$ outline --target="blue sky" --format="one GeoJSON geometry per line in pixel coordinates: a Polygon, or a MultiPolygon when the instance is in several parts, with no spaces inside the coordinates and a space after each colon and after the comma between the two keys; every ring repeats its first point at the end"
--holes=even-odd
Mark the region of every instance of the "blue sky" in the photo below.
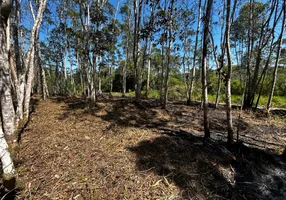
{"type": "MultiPolygon", "coordinates": [[[[219,11],[221,14],[223,11],[223,2],[222,0],[218,0],[217,2],[216,0],[213,9],[212,21],[219,21],[218,15],[219,11]]],[[[217,25],[212,27],[212,32],[214,37],[215,43],[215,45],[219,46],[220,40],[221,30],[220,25],[217,25]]],[[[33,21],[31,17],[31,14],[29,9],[22,9],[24,14],[26,14],[26,16],[24,20],[23,18],[23,23],[26,27],[31,28],[32,24],[33,26],[33,21]]],[[[47,27],[40,29],[42,30],[40,39],[43,41],[47,38],[49,30],[50,29],[53,27],[49,27],[45,26],[47,27]]],[[[116,8],[118,1],[120,2],[120,3],[119,7],[123,5],[127,0],[110,0],[108,1],[116,8]]],[[[54,20],[56,20],[56,15],[55,8],[56,8],[54,4],[49,1],[51,6],[53,7],[52,12],[55,16],[54,20]]],[[[196,29],[197,23],[197,22],[192,25],[193,29],[196,29]]],[[[118,12],[117,17],[118,18],[116,19],[121,20],[121,16],[118,12]]],[[[24,4],[28,2],[27,0],[22,0],[22,3],[20,4],[24,4]]],[[[266,2],[266,0],[262,0],[261,2],[266,2]]],[[[244,2],[246,1],[241,1],[239,0],[239,2],[244,2]]],[[[237,12],[237,14],[239,10],[238,8],[237,12]]],[[[192,2],[193,4],[193,1],[189,1],[192,2]]],[[[201,4],[204,5],[204,3],[201,4]]],[[[194,42],[194,37],[193,40],[194,42]]]]}

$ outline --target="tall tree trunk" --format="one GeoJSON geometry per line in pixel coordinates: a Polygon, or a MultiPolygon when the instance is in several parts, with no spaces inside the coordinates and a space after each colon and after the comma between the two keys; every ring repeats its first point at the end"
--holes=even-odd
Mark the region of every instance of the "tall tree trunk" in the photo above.
{"type": "Polygon", "coordinates": [[[199,0],[198,12],[197,25],[196,36],[195,40],[195,44],[193,60],[193,65],[191,78],[191,82],[189,88],[189,92],[187,101],[187,105],[189,105],[191,104],[194,88],[194,81],[196,73],[196,62],[197,54],[198,40],[200,30],[201,18],[201,0],[199,0]]]}
{"type": "Polygon", "coordinates": [[[207,82],[207,66],[206,68],[207,60],[207,50],[209,29],[211,13],[212,8],[213,0],[208,0],[207,3],[206,12],[204,16],[204,21],[203,40],[202,60],[202,98],[204,114],[204,128],[205,138],[209,138],[210,136],[209,122],[208,113],[208,109],[207,82]]]}
{"type": "Polygon", "coordinates": [[[73,92],[74,96],[76,92],[75,85],[73,75],[73,58],[72,51],[69,47],[69,55],[70,69],[70,82],[73,92]]]}
{"type": "Polygon", "coordinates": [[[29,116],[29,108],[31,92],[32,87],[32,83],[34,75],[34,63],[35,45],[35,41],[42,21],[43,13],[44,12],[47,0],[41,0],[40,2],[38,11],[37,16],[35,19],[31,34],[30,43],[29,49],[27,54],[26,63],[28,69],[27,76],[26,86],[25,90],[24,105],[24,114],[25,118],[28,118],[29,116]]]}
{"type": "Polygon", "coordinates": [[[109,70],[109,86],[110,90],[109,88],[110,91],[109,92],[112,97],[113,85],[112,70],[112,66],[110,63],[109,70]]]}
{"type": "Polygon", "coordinates": [[[211,32],[209,32],[211,40],[213,52],[214,59],[217,67],[218,80],[216,97],[215,104],[215,108],[217,108],[219,104],[219,100],[221,87],[221,83],[222,77],[221,70],[223,67],[223,63],[224,63],[222,58],[224,58],[224,51],[225,53],[224,46],[225,48],[224,43],[225,42],[222,38],[224,38],[223,30],[223,26],[222,24],[221,34],[221,45],[222,53],[221,58],[219,61],[217,57],[215,45],[213,36],[211,32]]]}
{"type": "Polygon", "coordinates": [[[38,34],[36,44],[37,60],[38,67],[39,69],[38,68],[40,75],[40,86],[42,98],[44,101],[47,98],[46,87],[45,73],[42,65],[41,57],[41,53],[40,44],[39,36],[38,34]]]}
{"type": "Polygon", "coordinates": [[[127,54],[126,54],[127,56],[125,62],[123,66],[123,69],[122,74],[123,72],[122,81],[122,96],[125,97],[126,95],[126,78],[127,74],[128,60],[128,53],[129,55],[128,48],[128,44],[127,46],[127,54]]]}
{"type": "Polygon", "coordinates": [[[169,36],[168,41],[167,58],[166,73],[165,77],[164,94],[164,99],[163,108],[166,108],[168,100],[168,92],[169,76],[171,64],[171,54],[173,39],[173,12],[174,0],[171,0],[170,4],[169,17],[169,27],[168,34],[169,36]]]}
{"type": "MultiPolygon", "coordinates": [[[[226,35],[226,49],[227,55],[228,67],[225,79],[226,85],[226,110],[227,122],[228,138],[227,140],[229,145],[233,143],[233,133],[234,135],[232,119],[231,106],[231,83],[232,65],[232,61],[231,57],[229,36],[230,34],[230,14],[231,0],[227,0],[226,22],[226,32],[225,37],[226,35]]],[[[235,2],[234,5],[235,7],[235,2]]]]}
{"type": "Polygon", "coordinates": [[[150,80],[151,64],[152,48],[153,45],[152,40],[152,36],[150,36],[149,53],[147,67],[147,76],[146,91],[146,98],[148,98],[150,85],[150,80]]]}
{"type": "Polygon", "coordinates": [[[14,133],[14,110],[12,101],[11,90],[11,84],[9,64],[7,46],[7,41],[9,41],[6,36],[7,20],[10,14],[12,5],[12,1],[8,1],[2,2],[1,0],[0,5],[0,99],[2,115],[0,113],[0,151],[3,173],[4,183],[13,180],[15,180],[15,176],[16,172],[13,164],[11,156],[8,150],[8,145],[6,141],[5,134],[10,135],[14,133]],[[3,123],[3,128],[1,127],[3,123]]]}
{"type": "Polygon", "coordinates": [[[136,99],[140,99],[141,97],[141,81],[142,71],[140,67],[138,62],[139,60],[139,56],[140,48],[139,50],[140,40],[140,35],[139,31],[141,19],[142,9],[143,0],[139,0],[139,7],[138,5],[138,1],[136,0],[133,1],[134,17],[134,34],[133,53],[133,57],[135,72],[136,85],[135,89],[135,93],[136,99]]]}
{"type": "MultiPolygon", "coordinates": [[[[147,69],[147,73],[146,90],[146,98],[148,98],[150,86],[150,81],[151,65],[152,52],[153,42],[153,36],[152,29],[149,34],[149,39],[150,43],[149,44],[149,49],[148,54],[149,54],[148,58],[147,69]]],[[[152,6],[150,11],[151,12],[149,24],[150,24],[150,28],[153,29],[154,27],[154,9],[152,6]]],[[[154,6],[158,5],[156,4],[154,5],[153,6],[154,6]]]]}
{"type": "MultiPolygon", "coordinates": [[[[126,95],[126,84],[127,72],[129,64],[129,56],[130,52],[129,49],[130,43],[129,43],[131,36],[131,12],[129,12],[128,17],[128,22],[127,37],[126,42],[127,40],[126,49],[126,56],[125,65],[124,63],[122,74],[123,72],[122,79],[123,79],[122,82],[122,96],[125,97],[126,95]]],[[[128,9],[130,9],[130,0],[127,1],[128,9]]]]}
{"type": "Polygon", "coordinates": [[[23,102],[24,94],[23,90],[25,83],[25,72],[24,65],[21,61],[21,49],[19,43],[19,31],[18,33],[19,25],[20,9],[20,5],[19,0],[15,0],[14,17],[16,18],[14,19],[13,36],[14,48],[16,65],[17,75],[17,81],[15,81],[15,86],[17,99],[16,116],[16,125],[18,124],[21,119],[23,119],[23,102]]]}
{"type": "MultiPolygon", "coordinates": [[[[253,21],[253,0],[249,0],[250,9],[249,14],[248,24],[249,24],[248,30],[248,34],[247,51],[247,85],[250,85],[251,77],[250,66],[251,68],[251,44],[253,21]]],[[[244,96],[244,104],[243,102],[244,108],[248,108],[251,107],[250,102],[251,101],[250,98],[251,98],[250,95],[251,91],[250,87],[248,87],[244,96]]]]}
{"type": "MultiPolygon", "coordinates": [[[[9,38],[9,31],[7,25],[7,21],[4,20],[6,19],[2,19],[3,17],[2,12],[0,16],[1,17],[0,22],[0,77],[0,100],[2,115],[2,122],[0,120],[0,123],[4,123],[3,124],[3,128],[6,135],[13,135],[15,130],[15,115],[12,98],[10,69],[10,65],[8,56],[9,48],[10,45],[7,45],[8,42],[10,42],[9,38]]],[[[2,9],[3,4],[0,3],[0,9],[2,9]]]]}
{"type": "Polygon", "coordinates": [[[161,53],[161,67],[160,82],[160,101],[162,104],[163,100],[163,96],[164,80],[164,70],[165,72],[164,67],[165,69],[164,65],[165,67],[164,51],[165,45],[164,47],[164,42],[162,42],[161,53]]]}
{"type": "Polygon", "coordinates": [[[286,12],[286,0],[283,0],[283,20],[281,26],[281,31],[279,37],[277,53],[276,55],[275,66],[274,70],[273,75],[271,86],[271,90],[270,90],[267,106],[268,113],[269,112],[271,105],[274,93],[276,83],[277,75],[279,60],[281,52],[281,49],[283,41],[283,36],[285,28],[286,12]]]}

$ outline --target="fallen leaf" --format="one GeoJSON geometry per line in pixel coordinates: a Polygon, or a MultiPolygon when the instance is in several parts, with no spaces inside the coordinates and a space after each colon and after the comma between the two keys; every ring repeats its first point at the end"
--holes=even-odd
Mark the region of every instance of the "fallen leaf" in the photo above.
{"type": "Polygon", "coordinates": [[[89,136],[85,136],[85,139],[89,140],[91,138],[89,136]]]}

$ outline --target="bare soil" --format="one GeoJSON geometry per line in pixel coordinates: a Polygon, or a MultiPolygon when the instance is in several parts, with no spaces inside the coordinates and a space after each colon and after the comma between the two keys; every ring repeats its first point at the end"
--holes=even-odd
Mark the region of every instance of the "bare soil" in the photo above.
{"type": "Polygon", "coordinates": [[[210,123],[212,140],[203,140],[203,111],[197,106],[188,106],[177,103],[171,103],[166,110],[162,109],[156,101],[148,100],[137,103],[133,98],[102,98],[95,104],[90,104],[76,97],[57,97],[45,101],[41,101],[32,114],[28,125],[24,130],[21,137],[20,147],[16,160],[16,164],[22,189],[17,195],[15,199],[107,199],[246,199],[286,199],[286,163],[280,155],[286,145],[286,135],[285,118],[278,117],[266,118],[263,113],[258,113],[243,111],[239,120],[239,111],[233,112],[235,130],[240,125],[240,142],[229,147],[225,144],[226,136],[226,128],[225,113],[223,108],[217,109],[210,108],[210,123]]]}

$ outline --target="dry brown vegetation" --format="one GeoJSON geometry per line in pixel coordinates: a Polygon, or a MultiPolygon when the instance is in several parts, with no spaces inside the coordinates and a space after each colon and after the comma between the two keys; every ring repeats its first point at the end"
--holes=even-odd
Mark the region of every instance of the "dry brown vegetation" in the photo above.
{"type": "Polygon", "coordinates": [[[171,103],[166,110],[161,109],[155,100],[148,100],[137,103],[131,98],[102,98],[94,105],[89,104],[76,97],[60,97],[40,102],[31,116],[29,124],[23,131],[16,163],[21,189],[17,195],[16,199],[286,199],[286,164],[279,155],[286,144],[286,137],[285,118],[268,119],[260,113],[256,113],[243,111],[242,118],[238,120],[238,112],[234,111],[234,122],[235,128],[240,122],[240,142],[229,148],[225,145],[226,133],[225,113],[223,108],[210,110],[212,140],[203,140],[202,111],[198,106],[186,106],[179,103],[171,103]]]}

